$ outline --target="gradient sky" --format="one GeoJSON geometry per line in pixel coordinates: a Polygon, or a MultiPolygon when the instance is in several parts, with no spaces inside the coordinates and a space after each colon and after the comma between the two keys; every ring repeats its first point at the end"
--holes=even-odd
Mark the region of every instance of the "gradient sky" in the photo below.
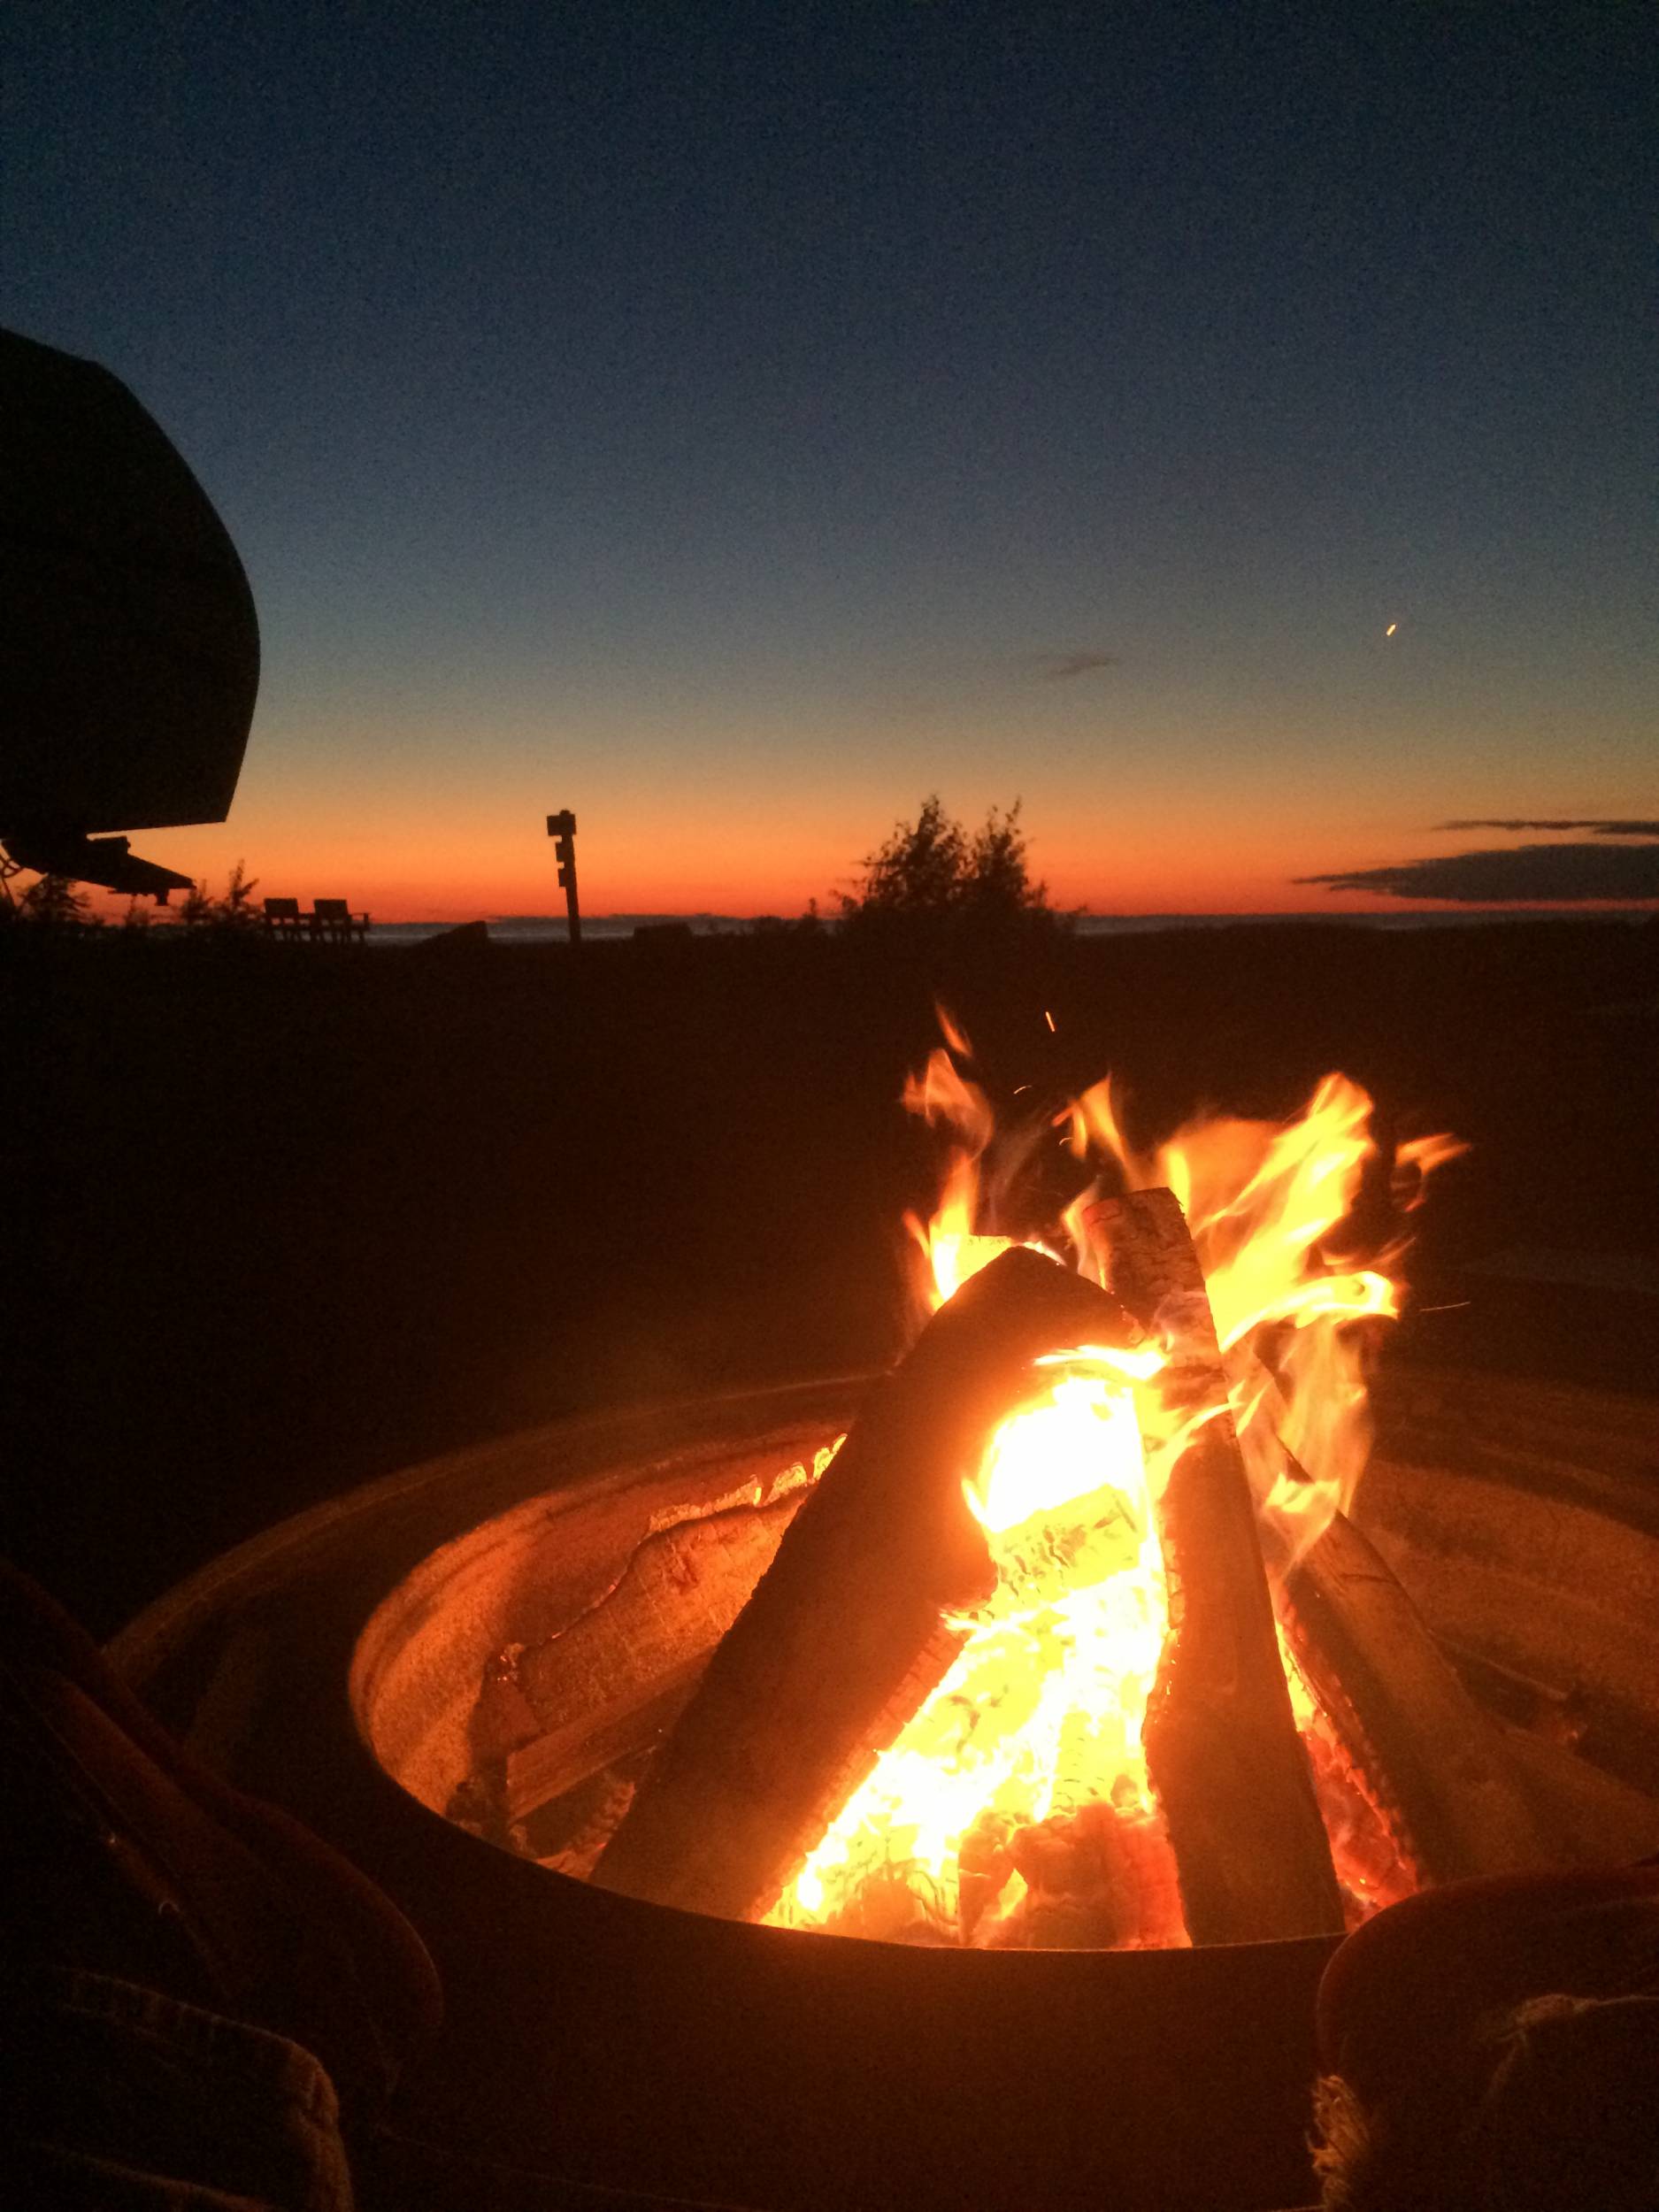
{"type": "Polygon", "coordinates": [[[1058,898],[1105,912],[1394,909],[1397,899],[1294,880],[1537,841],[1535,831],[1442,831],[1444,821],[1618,819],[1655,814],[1659,347],[1652,272],[1659,47],[1639,6],[1540,7],[872,4],[189,5],[81,4],[16,11],[6,40],[4,320],[121,374],[175,438],[232,528],[260,606],[265,672],[246,766],[228,825],[149,834],[141,851],[218,880],[238,856],[270,891],[343,895],[388,918],[546,910],[558,902],[544,814],[572,806],[588,909],[791,912],[831,887],[932,788],[964,818],[1021,795],[1035,864],[1058,898]]]}

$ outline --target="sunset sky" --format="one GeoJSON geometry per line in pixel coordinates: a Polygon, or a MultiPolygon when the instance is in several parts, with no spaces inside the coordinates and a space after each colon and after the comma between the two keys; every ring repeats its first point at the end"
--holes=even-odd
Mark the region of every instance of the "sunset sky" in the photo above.
{"type": "Polygon", "coordinates": [[[4,321],[116,370],[181,447],[238,541],[260,608],[265,675],[245,770],[228,824],[147,834],[138,850],[216,881],[241,857],[265,891],[342,896],[388,920],[547,910],[558,903],[544,815],[573,807],[588,910],[790,913],[830,890],[930,790],[969,819],[1020,795],[1035,864],[1058,900],[1106,912],[1354,910],[1398,898],[1295,880],[1546,841],[1622,853],[1659,896],[1659,847],[1602,827],[1657,813],[1659,350],[1652,266],[1659,51],[1639,8],[878,4],[184,5],[88,4],[19,11],[8,35],[4,321]]]}

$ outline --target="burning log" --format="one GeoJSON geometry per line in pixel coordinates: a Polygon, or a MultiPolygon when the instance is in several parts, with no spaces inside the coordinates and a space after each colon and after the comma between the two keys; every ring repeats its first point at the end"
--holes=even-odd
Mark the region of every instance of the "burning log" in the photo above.
{"type": "Polygon", "coordinates": [[[1167,1395],[1183,1418],[1198,1423],[1170,1471],[1156,1510],[1171,1601],[1171,1628],[1148,1709],[1143,1737],[1148,1772],[1175,1853],[1188,1929],[1194,1943],[1234,1942],[1340,1932],[1344,1923],[1340,1889],[1285,1678],[1251,1493],[1228,1406],[1226,1382],[1201,1265],[1174,1194],[1157,1188],[1094,1202],[1083,1218],[1110,1287],[1138,1321],[1166,1339],[1172,1356],[1167,1395]]]}
{"type": "Polygon", "coordinates": [[[1525,1785],[1496,1725],[1475,1705],[1394,1574],[1363,1534],[1339,1512],[1286,1576],[1283,1622],[1296,1663],[1351,1758],[1362,1767],[1422,1879],[1436,1884],[1473,1876],[1537,1870],[1563,1861],[1534,1813],[1525,1785]]]}
{"type": "Polygon", "coordinates": [[[994,1579],[987,1541],[962,1493],[996,1426],[1020,1405],[1036,1359],[1083,1343],[1125,1344],[1133,1333],[1117,1299],[1033,1251],[1015,1248],[995,1259],[938,1312],[897,1370],[876,1388],[840,1452],[793,1523],[748,1605],[718,1648],[696,1693],[655,1761],[593,1878],[600,1885],[639,1897],[741,1919],[763,1913],[868,1769],[942,1676],[964,1638],[945,1617],[988,1596],[994,1579]]]}

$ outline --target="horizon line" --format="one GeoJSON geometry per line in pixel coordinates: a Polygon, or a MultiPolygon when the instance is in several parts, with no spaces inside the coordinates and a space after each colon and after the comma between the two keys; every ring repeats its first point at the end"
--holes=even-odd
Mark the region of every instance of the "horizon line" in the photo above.
{"type": "MultiPolygon", "coordinates": [[[[1659,914],[1659,900],[1547,900],[1471,902],[1445,899],[1420,899],[1345,908],[1157,908],[1110,910],[1083,907],[1051,909],[1056,919],[1087,922],[1171,921],[1346,921],[1419,915],[1488,915],[1659,914]]],[[[621,910],[582,914],[584,927],[605,923],[703,922],[743,924],[773,919],[789,926],[809,918],[805,911],[793,915],[762,907],[750,911],[691,908],[674,910],[621,910]]],[[[546,911],[486,912],[374,917],[374,926],[387,927],[459,926],[473,919],[500,925],[544,923],[568,929],[566,914],[546,911]]],[[[840,926],[841,916],[822,913],[816,918],[826,927],[840,926]]]]}

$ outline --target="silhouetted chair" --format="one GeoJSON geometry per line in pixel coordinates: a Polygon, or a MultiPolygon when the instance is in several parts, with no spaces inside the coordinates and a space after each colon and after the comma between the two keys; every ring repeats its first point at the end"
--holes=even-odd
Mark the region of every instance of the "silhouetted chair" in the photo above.
{"type": "Polygon", "coordinates": [[[302,936],[302,918],[297,897],[266,897],[264,902],[264,920],[266,930],[276,936],[297,941],[302,936]]]}
{"type": "Polygon", "coordinates": [[[367,912],[353,916],[345,899],[315,899],[310,926],[313,937],[328,941],[347,943],[366,938],[371,919],[367,912]]]}

